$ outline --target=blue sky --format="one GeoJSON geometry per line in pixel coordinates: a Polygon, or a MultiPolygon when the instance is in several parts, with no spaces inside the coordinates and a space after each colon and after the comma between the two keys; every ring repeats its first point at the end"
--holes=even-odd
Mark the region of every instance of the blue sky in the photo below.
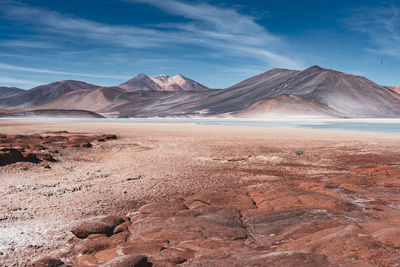
{"type": "Polygon", "coordinates": [[[224,1],[148,0],[46,0],[22,1],[0,0],[0,86],[14,86],[22,88],[31,88],[37,85],[68,79],[80,80],[101,85],[117,85],[140,73],[155,75],[162,73],[173,75],[180,73],[213,88],[224,88],[242,80],[276,67],[294,69],[302,69],[315,65],[364,76],[380,84],[389,85],[400,85],[400,1],[340,0],[311,0],[305,1],[283,0],[279,1],[253,0],[224,1]]]}

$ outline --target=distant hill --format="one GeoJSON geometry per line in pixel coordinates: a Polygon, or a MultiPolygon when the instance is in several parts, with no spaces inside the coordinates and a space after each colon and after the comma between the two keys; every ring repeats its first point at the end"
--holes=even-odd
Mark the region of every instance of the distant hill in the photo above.
{"type": "Polygon", "coordinates": [[[199,90],[204,90],[209,89],[201,84],[183,76],[179,74],[175,76],[171,77],[167,75],[163,74],[158,75],[153,77],[148,76],[145,74],[140,74],[126,82],[120,85],[121,88],[127,89],[133,91],[176,91],[199,90]]]}
{"type": "Polygon", "coordinates": [[[66,81],[61,81],[39,86],[22,92],[19,92],[17,96],[13,95],[10,95],[6,97],[0,96],[0,108],[16,108],[21,109],[32,108],[36,106],[41,105],[50,101],[62,95],[71,91],[85,89],[83,90],[99,88],[98,86],[79,81],[65,80],[66,81]]]}
{"type": "Polygon", "coordinates": [[[16,95],[20,93],[25,92],[25,90],[19,88],[13,87],[0,87],[0,98],[2,98],[16,95]]]}
{"type": "Polygon", "coordinates": [[[118,87],[100,87],[89,91],[87,90],[77,90],[71,91],[45,104],[38,106],[38,108],[47,109],[78,109],[82,108],[96,112],[107,112],[113,106],[121,104],[126,103],[126,98],[125,94],[129,93],[129,90],[118,87]]]}
{"type": "Polygon", "coordinates": [[[104,118],[104,116],[95,113],[90,111],[84,110],[74,110],[52,109],[41,109],[39,110],[32,110],[16,112],[4,112],[0,111],[0,117],[44,117],[65,118],[104,118]]]}

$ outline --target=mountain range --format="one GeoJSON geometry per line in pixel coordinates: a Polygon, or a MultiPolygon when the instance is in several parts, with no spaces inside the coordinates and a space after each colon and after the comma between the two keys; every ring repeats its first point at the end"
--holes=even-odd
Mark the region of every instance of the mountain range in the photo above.
{"type": "Polygon", "coordinates": [[[80,110],[93,112],[108,117],[178,117],[201,116],[236,117],[249,117],[262,118],[287,116],[292,117],[304,116],[309,117],[400,117],[400,87],[381,86],[363,77],[315,66],[302,70],[274,69],[248,79],[225,89],[210,89],[195,81],[180,75],[170,77],[164,74],[152,77],[145,74],[140,74],[118,86],[104,87],[77,81],[62,81],[36,87],[29,90],[14,88],[0,87],[0,109],[11,111],[15,113],[30,110],[70,110],[74,110],[74,115],[80,110]]]}

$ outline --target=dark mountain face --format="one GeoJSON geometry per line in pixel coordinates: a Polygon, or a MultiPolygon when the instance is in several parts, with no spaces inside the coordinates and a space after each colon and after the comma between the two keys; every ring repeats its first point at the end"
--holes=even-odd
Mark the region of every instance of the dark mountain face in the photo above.
{"type": "Polygon", "coordinates": [[[400,97],[396,94],[386,88],[376,84],[369,80],[363,77],[351,75],[336,71],[324,69],[319,67],[312,67],[298,74],[290,79],[287,83],[287,89],[297,95],[301,95],[315,100],[329,107],[346,114],[357,117],[400,117],[400,97]]]}
{"type": "Polygon", "coordinates": [[[67,81],[61,81],[45,85],[42,85],[20,93],[16,96],[0,97],[0,107],[5,108],[13,107],[16,108],[31,108],[48,102],[54,99],[71,91],[86,89],[84,90],[94,89],[98,87],[98,86],[79,81],[65,80],[67,81]]]}
{"type": "Polygon", "coordinates": [[[0,112],[0,117],[42,117],[63,118],[104,118],[104,117],[100,115],[90,111],[84,110],[73,110],[51,109],[38,109],[40,110],[23,111],[19,112],[5,113],[0,112]]]}
{"type": "Polygon", "coordinates": [[[144,74],[140,74],[126,82],[120,85],[121,88],[127,89],[133,91],[163,91],[163,88],[160,86],[155,82],[148,76],[144,74]]]}
{"type": "Polygon", "coordinates": [[[19,88],[13,87],[0,87],[0,98],[8,97],[10,96],[14,96],[23,92],[25,92],[25,90],[19,88]]]}
{"type": "Polygon", "coordinates": [[[274,69],[246,80],[224,90],[216,90],[213,94],[206,98],[198,100],[199,101],[184,104],[180,107],[188,113],[193,112],[193,108],[195,107],[197,111],[206,110],[209,115],[215,115],[239,111],[249,106],[258,101],[260,101],[272,96],[279,95],[279,93],[274,94],[276,85],[285,82],[290,77],[299,72],[285,69],[274,69]]]}
{"type": "MultiPolygon", "coordinates": [[[[238,112],[259,101],[281,95],[294,95],[303,96],[316,101],[319,103],[348,116],[361,117],[400,117],[400,96],[393,91],[376,84],[371,81],[359,76],[349,75],[336,71],[320,68],[322,67],[314,66],[303,71],[296,71],[281,69],[275,69],[251,78],[229,88],[222,90],[218,93],[195,103],[198,109],[208,110],[210,115],[215,115],[223,113],[238,112]]],[[[189,103],[187,111],[190,111],[194,103],[189,103]]]]}

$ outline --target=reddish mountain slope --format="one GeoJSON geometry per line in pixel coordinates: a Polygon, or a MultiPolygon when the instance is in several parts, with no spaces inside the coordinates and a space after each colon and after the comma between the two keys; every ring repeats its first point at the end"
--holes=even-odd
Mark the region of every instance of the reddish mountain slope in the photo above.
{"type": "Polygon", "coordinates": [[[275,116],[302,117],[306,116],[315,117],[339,117],[344,115],[328,107],[321,104],[316,101],[302,96],[292,95],[282,95],[260,101],[255,103],[249,107],[237,113],[238,116],[243,117],[255,117],[259,118],[275,116]]]}

